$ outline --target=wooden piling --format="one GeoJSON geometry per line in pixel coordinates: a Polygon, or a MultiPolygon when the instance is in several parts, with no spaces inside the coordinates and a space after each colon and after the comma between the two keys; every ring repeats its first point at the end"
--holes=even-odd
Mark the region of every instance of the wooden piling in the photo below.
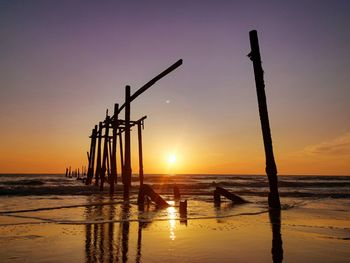
{"type": "Polygon", "coordinates": [[[278,188],[277,169],[274,157],[273,150],[270,128],[268,114],[265,91],[265,86],[264,82],[263,71],[261,63],[261,59],[257,31],[253,30],[249,32],[250,38],[251,51],[249,57],[253,63],[258,103],[264,145],[266,161],[266,171],[268,178],[270,191],[268,197],[268,203],[270,208],[281,209],[278,188]]]}
{"type": "Polygon", "coordinates": [[[110,195],[113,195],[114,193],[114,184],[117,183],[117,135],[119,126],[118,123],[118,110],[119,104],[115,104],[114,107],[114,118],[112,124],[113,129],[112,130],[113,139],[112,140],[111,159],[111,171],[110,190],[110,195]]]}
{"type": "Polygon", "coordinates": [[[107,166],[108,150],[108,144],[109,126],[109,122],[110,118],[107,114],[105,121],[105,128],[104,141],[102,163],[102,165],[100,177],[100,191],[103,191],[104,183],[105,179],[105,175],[107,166]]]}
{"type": "Polygon", "coordinates": [[[97,125],[94,126],[96,127],[92,130],[91,139],[90,149],[89,156],[89,165],[87,177],[86,184],[91,184],[92,178],[93,178],[94,170],[94,162],[95,150],[97,131],[97,125]]]}
{"type": "Polygon", "coordinates": [[[99,185],[99,181],[101,172],[102,163],[101,142],[102,140],[103,124],[102,122],[99,122],[98,131],[97,152],[96,164],[95,181],[95,185],[97,186],[99,185]]]}
{"type": "Polygon", "coordinates": [[[174,185],[173,192],[174,190],[174,199],[175,201],[179,201],[181,198],[181,194],[179,189],[177,185],[174,185]]]}
{"type": "Polygon", "coordinates": [[[124,160],[123,178],[124,190],[124,198],[125,200],[129,199],[129,193],[131,181],[131,176],[132,172],[131,169],[131,152],[130,131],[130,104],[131,100],[130,99],[130,86],[127,85],[125,88],[125,122],[124,141],[125,145],[124,160]]]}
{"type": "Polygon", "coordinates": [[[122,175],[125,173],[123,173],[124,165],[124,156],[123,145],[123,141],[121,133],[119,136],[120,156],[121,165],[122,175]]]}
{"type": "Polygon", "coordinates": [[[143,184],[144,179],[143,168],[143,159],[142,142],[142,136],[143,120],[137,123],[138,131],[138,141],[139,159],[139,178],[140,186],[144,185],[143,184]]]}

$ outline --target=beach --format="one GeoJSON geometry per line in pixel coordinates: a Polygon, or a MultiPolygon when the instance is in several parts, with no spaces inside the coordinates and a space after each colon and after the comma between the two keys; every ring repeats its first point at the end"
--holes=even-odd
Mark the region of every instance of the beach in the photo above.
{"type": "MultiPolygon", "coordinates": [[[[180,216],[178,203],[173,201],[170,193],[166,194],[167,188],[163,187],[164,197],[172,205],[164,209],[156,209],[152,204],[143,211],[138,210],[136,195],[132,195],[130,202],[123,202],[121,196],[117,194],[112,198],[103,193],[72,195],[25,195],[1,195],[0,236],[0,250],[1,262],[283,262],[347,262],[350,255],[350,229],[349,212],[350,202],[348,198],[297,198],[289,196],[282,198],[282,213],[269,210],[263,196],[246,195],[243,197],[252,202],[242,205],[233,205],[227,201],[223,202],[220,207],[215,207],[209,195],[185,195],[181,198],[188,200],[188,211],[186,217],[180,216]]],[[[74,179],[56,175],[54,178],[78,188],[85,187],[81,182],[74,179]]],[[[31,178],[29,189],[37,187],[39,178],[46,180],[46,176],[31,178]]],[[[184,176],[181,180],[188,180],[199,177],[184,176]]],[[[221,178],[227,182],[235,182],[232,177],[230,181],[222,175],[221,178]]],[[[1,182],[9,182],[8,178],[3,177],[1,182]]],[[[156,188],[157,177],[153,182],[156,188]]],[[[54,191],[55,186],[51,183],[51,187],[54,191]]]]}

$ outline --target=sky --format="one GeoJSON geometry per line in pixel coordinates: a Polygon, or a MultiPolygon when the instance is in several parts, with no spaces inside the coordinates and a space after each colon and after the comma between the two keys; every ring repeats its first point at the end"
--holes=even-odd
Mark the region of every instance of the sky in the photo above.
{"type": "MultiPolygon", "coordinates": [[[[257,29],[265,78],[267,100],[275,157],[279,174],[318,175],[350,175],[350,56],[349,1],[219,1],[192,0],[163,1],[32,1],[0,1],[0,173],[63,173],[68,165],[77,168],[87,164],[86,152],[89,148],[89,136],[94,125],[104,118],[106,109],[113,110],[114,103],[124,103],[124,87],[130,84],[132,93],[155,76],[179,59],[183,59],[182,66],[158,82],[132,103],[131,114],[133,121],[147,114],[143,134],[144,172],[151,173],[264,174],[265,161],[252,64],[247,55],[250,51],[249,30],[257,29]],[[171,155],[176,157],[174,164],[167,161],[171,155]]],[[[132,168],[134,173],[138,172],[137,132],[132,130],[132,168]]]]}

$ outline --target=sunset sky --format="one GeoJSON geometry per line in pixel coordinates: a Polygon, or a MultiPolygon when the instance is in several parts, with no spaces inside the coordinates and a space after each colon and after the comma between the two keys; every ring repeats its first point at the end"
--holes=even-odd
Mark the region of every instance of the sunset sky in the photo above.
{"type": "MultiPolygon", "coordinates": [[[[258,31],[265,78],[271,130],[279,174],[315,174],[350,175],[350,1],[208,1],[202,0],[148,1],[8,1],[0,0],[0,173],[63,173],[67,166],[80,167],[87,164],[86,152],[89,148],[89,136],[94,125],[103,119],[107,108],[111,111],[115,102],[123,103],[125,85],[130,85],[133,92],[179,59],[183,59],[183,65],[134,101],[131,110],[134,121],[147,114],[143,136],[145,173],[185,173],[264,174],[265,163],[252,64],[246,55],[250,52],[249,31],[254,29],[258,31]]],[[[133,172],[138,173],[136,130],[132,130],[133,172]]]]}

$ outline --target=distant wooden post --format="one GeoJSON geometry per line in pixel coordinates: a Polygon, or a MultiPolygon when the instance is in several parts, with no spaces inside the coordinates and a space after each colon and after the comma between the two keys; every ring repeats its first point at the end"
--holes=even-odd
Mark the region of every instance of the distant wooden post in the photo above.
{"type": "Polygon", "coordinates": [[[68,177],[68,168],[66,168],[65,178],[66,177],[68,177]]]}
{"type": "Polygon", "coordinates": [[[140,186],[144,185],[143,184],[144,179],[143,168],[143,160],[142,143],[142,136],[143,120],[137,123],[138,131],[138,140],[139,158],[139,174],[140,186]]]}
{"type": "Polygon", "coordinates": [[[105,127],[104,144],[102,161],[102,165],[100,177],[100,191],[103,191],[103,189],[105,178],[105,174],[107,165],[108,151],[108,145],[109,127],[109,122],[110,118],[107,114],[105,121],[105,127]]]}
{"type": "Polygon", "coordinates": [[[259,46],[257,33],[256,29],[249,32],[250,37],[251,53],[247,56],[252,60],[254,69],[255,80],[257,93],[259,112],[260,118],[265,151],[266,163],[266,172],[268,177],[270,190],[268,198],[269,208],[280,209],[280,201],[278,189],[277,170],[274,157],[272,143],[269,121],[268,114],[265,91],[265,87],[263,74],[264,74],[261,63],[261,59],[259,46]]]}
{"type": "Polygon", "coordinates": [[[98,130],[98,134],[97,151],[96,167],[95,178],[95,185],[97,186],[99,185],[99,181],[101,172],[101,166],[102,161],[101,160],[102,156],[101,149],[102,133],[103,129],[103,123],[101,122],[99,122],[98,130]]]}
{"type": "Polygon", "coordinates": [[[69,166],[69,177],[71,177],[71,166],[69,166]]]}
{"type": "Polygon", "coordinates": [[[131,160],[130,129],[130,86],[127,85],[125,88],[125,130],[124,134],[125,138],[124,141],[125,145],[124,160],[123,178],[124,190],[124,199],[129,199],[129,193],[131,181],[131,173],[132,175],[131,166],[131,160]]]}
{"type": "Polygon", "coordinates": [[[94,161],[95,151],[96,141],[97,129],[97,125],[94,126],[96,127],[92,130],[91,141],[89,159],[89,165],[87,177],[86,184],[91,184],[92,178],[93,178],[94,168],[94,161]]]}
{"type": "Polygon", "coordinates": [[[113,136],[111,154],[111,171],[110,190],[110,195],[113,195],[114,193],[114,183],[117,183],[117,142],[118,124],[118,110],[119,104],[115,104],[114,107],[114,117],[112,125],[113,128],[112,133],[113,131],[113,136]]]}

